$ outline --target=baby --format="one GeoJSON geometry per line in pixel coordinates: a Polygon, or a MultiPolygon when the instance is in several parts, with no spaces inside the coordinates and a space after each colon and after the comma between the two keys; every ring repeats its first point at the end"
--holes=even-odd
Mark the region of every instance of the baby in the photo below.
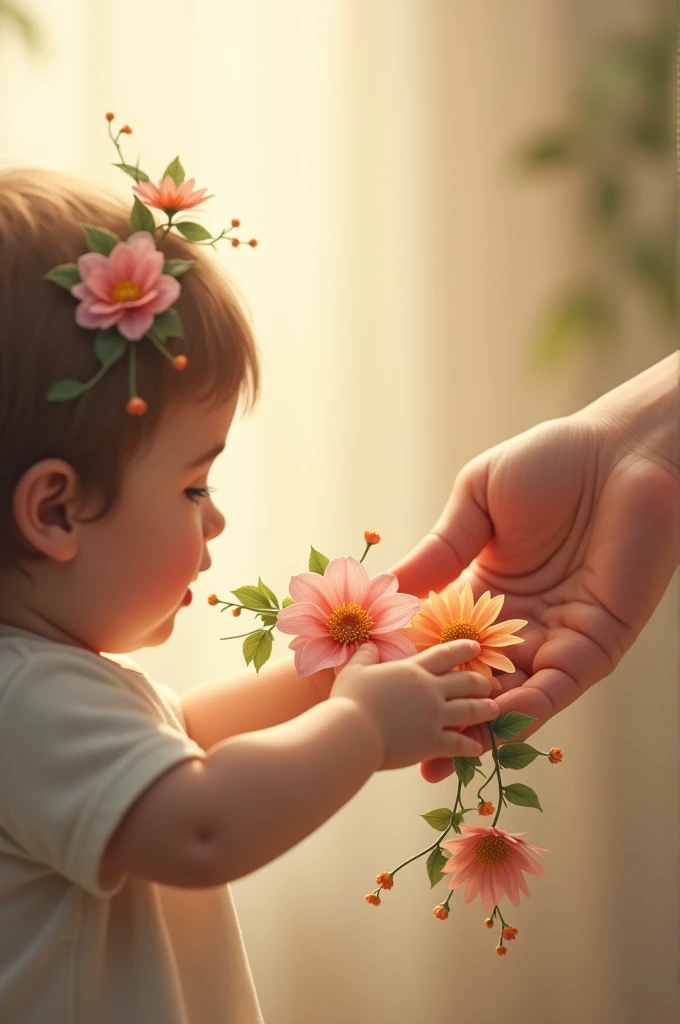
{"type": "Polygon", "coordinates": [[[210,568],[209,544],[226,526],[207,485],[209,469],[223,448],[239,402],[250,408],[258,394],[259,372],[253,335],[231,288],[203,251],[170,233],[158,244],[167,259],[195,260],[175,306],[184,323],[186,367],[180,372],[145,338],[136,345],[136,387],[149,409],[141,416],[126,412],[128,365],[120,360],[77,401],[48,402],[44,396],[58,379],[90,380],[98,369],[91,330],[76,323],[74,297],[42,276],[56,265],[75,262],[86,251],[83,224],[96,225],[127,238],[129,206],[75,179],[44,171],[0,171],[0,902],[0,1021],[16,1024],[251,1024],[262,1020],[228,884],[281,855],[327,821],[377,772],[440,756],[477,756],[483,748],[457,729],[492,720],[498,713],[487,678],[452,669],[480,653],[475,641],[457,640],[397,662],[380,663],[376,646],[365,643],[336,676],[331,668],[301,679],[288,659],[226,683],[197,685],[182,697],[150,679],[126,653],[167,642],[197,574],[210,568]]]}

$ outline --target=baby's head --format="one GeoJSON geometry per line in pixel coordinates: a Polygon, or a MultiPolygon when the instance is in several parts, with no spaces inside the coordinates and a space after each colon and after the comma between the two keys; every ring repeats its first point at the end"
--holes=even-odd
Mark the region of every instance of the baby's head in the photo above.
{"type": "Polygon", "coordinates": [[[149,406],[143,417],[127,414],[128,360],[123,358],[77,401],[46,402],[49,386],[66,377],[87,382],[100,367],[94,352],[94,331],[82,329],[75,322],[76,299],[42,276],[57,264],[74,263],[87,249],[83,223],[105,228],[127,238],[131,203],[122,202],[78,179],[45,171],[0,170],[0,563],[0,620],[93,650],[117,653],[160,644],[169,636],[190,582],[210,564],[206,544],[224,529],[224,518],[207,495],[203,495],[211,462],[223,444],[240,398],[250,407],[257,396],[259,373],[253,336],[234,293],[213,261],[199,248],[171,234],[160,245],[166,257],[198,261],[181,279],[181,294],[175,305],[184,325],[184,340],[168,346],[187,355],[187,368],[178,371],[146,337],[136,344],[137,390],[149,406]]]}

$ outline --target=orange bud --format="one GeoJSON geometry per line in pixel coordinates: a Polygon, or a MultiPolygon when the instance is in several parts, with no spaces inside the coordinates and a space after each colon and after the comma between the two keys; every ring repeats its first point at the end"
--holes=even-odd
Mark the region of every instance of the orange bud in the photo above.
{"type": "Polygon", "coordinates": [[[494,922],[493,918],[489,917],[489,918],[485,919],[485,926],[489,929],[493,928],[494,922]]]}
{"type": "Polygon", "coordinates": [[[433,910],[434,916],[440,920],[446,920],[449,915],[449,911],[442,905],[437,905],[433,910]]]}
{"type": "Polygon", "coordinates": [[[368,903],[375,906],[379,906],[381,902],[380,898],[377,894],[373,893],[369,893],[365,898],[368,903]]]}
{"type": "Polygon", "coordinates": [[[241,614],[241,609],[239,608],[233,608],[232,611],[232,616],[235,617],[239,617],[241,614]]]}
{"type": "Polygon", "coordinates": [[[144,400],[138,396],[134,396],[127,401],[126,408],[126,412],[132,415],[142,416],[148,411],[148,405],[144,400]]]}
{"type": "Polygon", "coordinates": [[[115,114],[112,112],[107,112],[105,116],[107,121],[111,122],[115,117],[115,114]]]}
{"type": "Polygon", "coordinates": [[[128,134],[132,134],[132,129],[129,125],[125,125],[120,129],[121,133],[128,134]]]}
{"type": "Polygon", "coordinates": [[[188,359],[184,354],[181,354],[174,357],[173,364],[176,370],[184,370],[188,364],[188,359]]]}
{"type": "Polygon", "coordinates": [[[551,748],[549,752],[549,759],[550,763],[555,764],[560,763],[563,759],[563,753],[561,748],[551,748]]]}
{"type": "Polygon", "coordinates": [[[507,954],[508,951],[506,946],[497,945],[495,949],[496,949],[496,953],[500,956],[508,955],[507,954]]]}
{"type": "Polygon", "coordinates": [[[254,248],[255,247],[259,244],[258,243],[256,239],[251,239],[248,243],[250,246],[254,248]]]}
{"type": "Polygon", "coordinates": [[[368,544],[374,545],[380,543],[382,537],[377,532],[371,531],[364,531],[364,541],[368,544]]]}
{"type": "Polygon", "coordinates": [[[214,606],[218,604],[219,600],[216,594],[213,593],[208,596],[207,601],[208,605],[214,606]]]}
{"type": "Polygon", "coordinates": [[[239,227],[241,223],[239,219],[235,218],[231,220],[231,223],[232,227],[239,227]]]}
{"type": "Polygon", "coordinates": [[[240,244],[240,240],[236,238],[231,239],[231,241],[232,247],[238,247],[240,244]]]}
{"type": "Polygon", "coordinates": [[[518,929],[511,926],[506,926],[502,931],[502,935],[505,940],[510,941],[515,939],[518,933],[518,929]]]}
{"type": "Polygon", "coordinates": [[[494,814],[496,809],[493,803],[487,802],[482,802],[478,805],[477,809],[480,816],[489,816],[494,814]]]}
{"type": "Polygon", "coordinates": [[[388,872],[381,872],[376,878],[376,883],[381,886],[385,890],[389,890],[393,888],[394,881],[392,875],[388,872]]]}

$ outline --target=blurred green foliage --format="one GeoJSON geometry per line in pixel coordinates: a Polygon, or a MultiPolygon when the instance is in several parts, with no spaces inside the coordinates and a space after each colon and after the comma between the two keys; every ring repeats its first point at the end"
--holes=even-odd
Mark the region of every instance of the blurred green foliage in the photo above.
{"type": "Polygon", "coordinates": [[[43,39],[42,34],[35,20],[19,5],[9,0],[0,0],[0,33],[9,25],[18,31],[28,49],[33,52],[37,52],[43,45],[43,39]]]}
{"type": "Polygon", "coordinates": [[[616,36],[601,47],[586,70],[575,92],[572,114],[564,125],[542,133],[520,149],[519,164],[528,173],[572,173],[581,176],[579,217],[592,257],[588,271],[548,304],[537,338],[535,352],[541,361],[553,362],[578,344],[614,345],[620,333],[621,281],[643,295],[666,327],[674,323],[676,310],[675,260],[676,256],[676,231],[668,202],[641,202],[646,180],[662,181],[663,177],[645,177],[653,168],[669,170],[669,202],[672,195],[671,170],[674,158],[674,79],[676,64],[676,27],[665,4],[645,34],[616,36]]]}

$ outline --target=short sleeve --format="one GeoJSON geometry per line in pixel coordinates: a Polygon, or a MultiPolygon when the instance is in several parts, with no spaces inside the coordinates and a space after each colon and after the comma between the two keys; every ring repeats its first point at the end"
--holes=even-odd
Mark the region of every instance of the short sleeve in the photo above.
{"type": "Polygon", "coordinates": [[[156,705],[136,685],[127,686],[120,669],[108,668],[97,671],[75,657],[63,662],[38,654],[4,691],[0,705],[0,824],[26,853],[96,896],[110,896],[121,888],[126,876],[111,877],[103,888],[99,880],[100,862],[109,839],[128,809],[156,779],[183,760],[206,757],[204,751],[182,731],[162,719],[156,705]]]}

